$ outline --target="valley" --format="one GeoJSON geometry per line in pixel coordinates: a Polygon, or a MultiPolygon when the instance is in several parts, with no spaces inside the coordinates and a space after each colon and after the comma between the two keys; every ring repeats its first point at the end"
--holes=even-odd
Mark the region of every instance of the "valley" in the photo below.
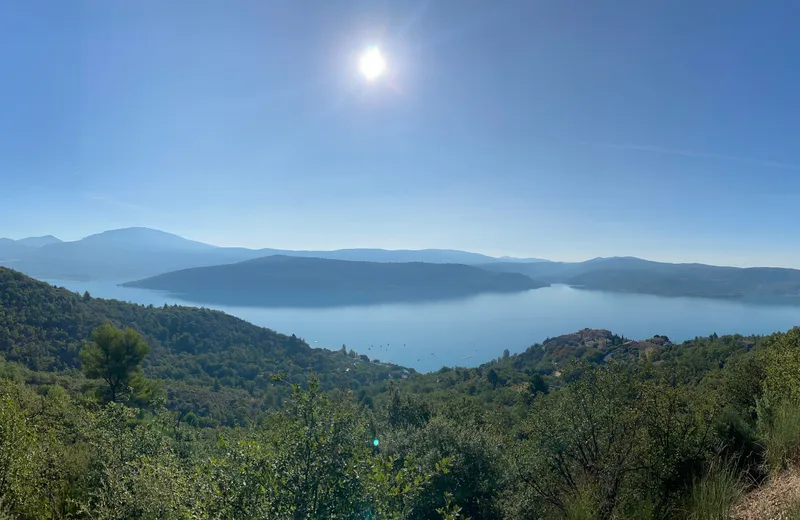
{"type": "MultiPolygon", "coordinates": [[[[636,340],[604,328],[576,328],[574,333],[552,335],[513,354],[507,349],[488,362],[447,365],[426,374],[349,349],[316,349],[297,336],[262,328],[216,310],[174,305],[140,305],[71,292],[0,267],[0,439],[0,450],[15,470],[9,484],[0,484],[4,497],[14,497],[11,511],[43,518],[73,517],[69,504],[137,517],[147,507],[158,512],[148,518],[216,517],[222,514],[255,519],[271,512],[311,508],[311,518],[359,508],[389,512],[397,518],[432,518],[428,511],[466,512],[472,518],[518,518],[522,511],[537,511],[549,518],[573,504],[579,489],[563,472],[594,478],[597,463],[602,464],[601,480],[622,479],[610,498],[592,498],[593,507],[618,509],[706,507],[705,499],[695,498],[697,486],[723,486],[722,477],[705,468],[720,456],[733,456],[740,466],[729,470],[763,479],[799,455],[769,435],[771,431],[753,411],[766,396],[790,391],[800,373],[793,352],[800,347],[799,329],[771,335],[706,335],[683,341],[663,335],[645,335],[636,340]],[[103,392],[110,382],[87,370],[87,350],[122,348],[97,332],[104,323],[112,338],[123,334],[146,346],[125,393],[103,392]],[[738,438],[740,428],[750,428],[771,447],[765,456],[750,440],[738,438]],[[314,489],[335,490],[336,498],[309,502],[314,489]],[[66,483],[111,479],[99,491],[66,483]],[[309,484],[299,467],[315,467],[316,483],[309,484]],[[386,480],[403,483],[403,491],[383,487],[386,480]],[[553,458],[566,451],[571,459],[553,464],[553,458]],[[589,460],[579,457],[600,439],[589,460]],[[730,446],[731,455],[719,455],[718,445],[730,446]],[[291,479],[294,491],[284,491],[284,479],[291,479]],[[655,496],[644,504],[634,496],[655,496]],[[346,492],[339,488],[344,481],[352,481],[346,492]],[[76,454],[83,463],[74,463],[68,454],[76,454]]],[[[732,511],[748,489],[729,487],[722,507],[732,511]]],[[[771,505],[784,511],[793,504],[771,505]]]]}
{"type": "Polygon", "coordinates": [[[0,10],[0,390],[0,520],[800,520],[800,147],[800,76],[795,72],[800,40],[797,2],[449,2],[421,0],[278,2],[113,1],[69,2],[5,2],[0,10]]]}
{"type": "MultiPolygon", "coordinates": [[[[463,512],[473,519],[520,518],[532,512],[547,519],[587,504],[605,520],[649,508],[665,518],[675,509],[701,510],[713,502],[699,494],[704,487],[724,489],[727,498],[715,506],[729,512],[756,509],[764,480],[800,458],[800,452],[775,436],[778,430],[800,439],[790,420],[800,409],[779,395],[790,395],[800,378],[797,294],[800,270],[657,263],[627,256],[573,263],[489,257],[451,250],[391,251],[387,250],[291,251],[220,248],[154,230],[131,227],[64,243],[50,236],[0,241],[0,276],[0,417],[8,426],[0,430],[0,453],[10,453],[11,466],[31,477],[0,485],[0,496],[16,497],[9,511],[33,518],[80,518],[70,504],[95,511],[125,511],[123,518],[299,518],[327,517],[357,508],[400,519],[458,518],[463,512]],[[77,452],[85,463],[62,464],[48,458],[77,452]],[[303,464],[322,479],[310,484],[303,464]],[[311,497],[321,489],[330,497],[318,502],[311,497]],[[28,273],[62,274],[37,280],[28,273]],[[595,491],[616,478],[616,488],[595,491]]],[[[789,512],[793,503],[769,506],[789,512]]]]}

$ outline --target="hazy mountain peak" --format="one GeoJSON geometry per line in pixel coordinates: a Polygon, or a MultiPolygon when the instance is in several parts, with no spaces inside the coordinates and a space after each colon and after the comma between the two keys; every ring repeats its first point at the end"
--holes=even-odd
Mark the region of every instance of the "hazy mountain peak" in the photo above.
{"type": "Polygon", "coordinates": [[[52,235],[44,235],[46,236],[30,237],[25,238],[15,241],[19,244],[37,248],[52,244],[60,243],[63,241],[52,235]]]}
{"type": "Polygon", "coordinates": [[[525,263],[550,262],[552,261],[547,259],[528,257],[530,258],[522,258],[505,255],[498,258],[497,260],[502,262],[525,263]]]}
{"type": "Polygon", "coordinates": [[[629,256],[613,256],[609,257],[596,257],[586,261],[586,263],[595,262],[604,262],[619,261],[632,262],[630,261],[639,262],[648,262],[648,261],[637,257],[629,256]]]}
{"type": "Polygon", "coordinates": [[[88,243],[103,243],[128,246],[150,248],[193,249],[213,249],[215,246],[187,239],[178,235],[146,227],[131,227],[120,229],[110,230],[88,236],[78,242],[88,243]]]}

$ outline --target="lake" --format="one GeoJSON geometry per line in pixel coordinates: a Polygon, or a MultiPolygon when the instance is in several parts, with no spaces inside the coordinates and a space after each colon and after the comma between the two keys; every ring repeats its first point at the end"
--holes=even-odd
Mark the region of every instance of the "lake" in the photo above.
{"type": "MultiPolygon", "coordinates": [[[[761,305],[720,300],[613,293],[576,289],[562,284],[521,293],[481,295],[465,299],[431,303],[397,304],[316,309],[302,308],[269,308],[204,305],[285,334],[296,334],[315,347],[338,349],[344,344],[360,353],[423,371],[432,371],[444,366],[475,366],[500,356],[505,348],[515,353],[547,338],[576,331],[583,328],[603,328],[632,339],[645,339],[661,333],[676,342],[711,334],[764,334],[786,330],[800,323],[800,306],[761,305]]],[[[45,280],[49,283],[82,293],[87,290],[95,297],[110,298],[158,306],[165,303],[198,306],[161,292],[120,287],[113,283],[45,280]]]]}

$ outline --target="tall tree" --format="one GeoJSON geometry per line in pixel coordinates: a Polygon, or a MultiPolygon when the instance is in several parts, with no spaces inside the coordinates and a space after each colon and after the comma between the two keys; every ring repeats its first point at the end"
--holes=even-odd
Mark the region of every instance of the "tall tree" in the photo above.
{"type": "Polygon", "coordinates": [[[142,399],[152,390],[142,375],[141,364],[150,351],[150,347],[136,331],[131,328],[121,330],[108,323],[94,329],[92,336],[93,341],[85,346],[80,353],[83,370],[87,377],[93,379],[101,379],[105,385],[105,399],[112,402],[116,402],[126,395],[126,391],[131,390],[133,394],[127,396],[136,399],[142,399]]]}
{"type": "Polygon", "coordinates": [[[495,370],[492,368],[488,371],[487,376],[487,378],[492,385],[492,388],[495,389],[499,381],[499,377],[495,370]]]}

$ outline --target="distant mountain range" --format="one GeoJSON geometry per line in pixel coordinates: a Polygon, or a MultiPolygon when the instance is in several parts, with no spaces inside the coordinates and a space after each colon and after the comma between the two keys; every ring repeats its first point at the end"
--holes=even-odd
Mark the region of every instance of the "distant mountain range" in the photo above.
{"type": "Polygon", "coordinates": [[[561,283],[582,288],[620,292],[627,292],[671,296],[722,298],[781,303],[800,303],[800,270],[795,269],[763,267],[743,268],[714,266],[694,263],[680,264],[657,262],[631,257],[613,257],[609,258],[597,258],[583,262],[512,263],[506,262],[481,265],[484,269],[496,272],[520,273],[547,284],[561,283]]]}
{"type": "Polygon", "coordinates": [[[45,235],[47,236],[34,237],[30,237],[14,241],[18,244],[25,246],[36,248],[42,247],[46,245],[61,243],[63,242],[61,240],[51,235],[45,235]]]}
{"type": "Polygon", "coordinates": [[[480,264],[499,262],[528,262],[545,261],[537,259],[500,259],[480,254],[455,250],[437,249],[415,250],[347,249],[328,251],[298,251],[275,249],[253,249],[234,247],[218,247],[184,238],[176,235],[148,228],[127,228],[99,233],[74,242],[63,242],[52,236],[29,238],[20,240],[0,239],[0,265],[11,267],[36,278],[71,280],[99,280],[128,281],[182,269],[234,263],[271,255],[281,255],[370,262],[410,262],[480,264]]]}
{"type": "Polygon", "coordinates": [[[364,262],[274,255],[234,264],[186,269],[124,284],[124,286],[167,291],[183,299],[196,302],[229,305],[320,307],[395,302],[429,301],[464,297],[481,293],[518,292],[545,286],[524,275],[516,273],[496,273],[461,264],[440,264],[415,262],[399,263],[364,262]]]}
{"type": "MultiPolygon", "coordinates": [[[[762,267],[750,268],[723,267],[700,264],[676,264],[650,261],[632,257],[597,258],[582,262],[552,262],[540,259],[500,258],[458,250],[437,249],[415,250],[347,249],[328,251],[301,251],[213,246],[161,231],[145,228],[129,228],[108,231],[71,242],[64,242],[53,236],[34,237],[18,240],[0,238],[0,264],[41,279],[60,280],[102,280],[122,283],[170,273],[170,278],[159,278],[160,288],[198,297],[220,299],[217,288],[210,286],[190,290],[170,285],[179,279],[173,272],[202,267],[222,266],[213,276],[234,276],[237,283],[248,284],[255,265],[269,273],[264,280],[286,269],[303,267],[308,277],[304,286],[295,278],[293,286],[284,280],[272,280],[283,302],[290,296],[286,291],[301,289],[296,298],[300,304],[310,299],[309,287],[330,282],[314,277],[313,269],[327,269],[333,264],[317,263],[294,264],[285,258],[273,261],[259,260],[250,265],[247,261],[276,256],[340,261],[354,264],[333,275],[333,279],[363,282],[368,276],[375,276],[371,290],[355,298],[370,302],[379,293],[390,299],[439,297],[482,292],[488,287],[496,289],[509,280],[481,278],[476,272],[519,274],[531,280],[517,278],[511,285],[515,290],[560,283],[587,289],[672,296],[723,298],[762,302],[800,303],[800,270],[762,267]],[[397,288],[389,290],[385,283],[392,284],[403,268],[381,268],[373,264],[418,263],[405,276],[415,273],[420,286],[405,294],[397,288]],[[426,290],[422,281],[433,272],[419,263],[461,265],[446,274],[464,285],[456,289],[454,285],[432,283],[426,290]],[[468,276],[462,269],[468,266],[473,268],[468,276]]],[[[326,289],[330,303],[352,300],[363,288],[345,294],[326,289]]],[[[252,301],[254,289],[249,287],[250,295],[236,297],[252,301]]],[[[204,283],[195,273],[181,274],[204,283]]],[[[269,299],[263,293],[255,299],[269,299]]],[[[239,290],[229,286],[226,290],[239,290]]]]}

